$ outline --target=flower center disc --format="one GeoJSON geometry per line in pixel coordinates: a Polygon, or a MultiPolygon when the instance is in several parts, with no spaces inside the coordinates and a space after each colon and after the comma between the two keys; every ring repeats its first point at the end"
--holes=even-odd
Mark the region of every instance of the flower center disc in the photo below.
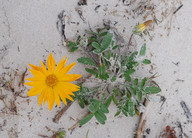
{"type": "Polygon", "coordinates": [[[47,85],[51,87],[55,86],[57,82],[58,81],[56,76],[53,74],[48,76],[47,76],[46,80],[45,80],[47,85]]]}

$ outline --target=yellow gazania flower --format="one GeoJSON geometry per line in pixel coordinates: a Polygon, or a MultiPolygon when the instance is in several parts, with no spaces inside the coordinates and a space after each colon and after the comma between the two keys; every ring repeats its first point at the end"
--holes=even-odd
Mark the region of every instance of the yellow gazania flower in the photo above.
{"type": "Polygon", "coordinates": [[[67,106],[66,98],[72,101],[73,101],[73,99],[70,95],[74,96],[73,92],[77,91],[79,90],[79,86],[75,85],[76,84],[68,83],[78,79],[82,76],[78,74],[67,74],[75,65],[77,63],[73,63],[67,66],[65,66],[66,63],[68,58],[65,59],[65,55],[62,59],[58,64],[56,68],[55,67],[55,61],[52,54],[50,52],[50,54],[47,61],[48,71],[42,61],[40,61],[42,67],[37,66],[29,64],[29,65],[33,69],[29,69],[32,74],[35,77],[25,79],[32,82],[28,82],[24,85],[33,86],[33,88],[31,88],[27,94],[29,96],[34,96],[39,95],[38,99],[39,107],[43,101],[44,99],[44,105],[47,101],[48,102],[49,110],[51,110],[53,106],[55,101],[58,106],[60,106],[60,98],[67,106]]]}
{"type": "Polygon", "coordinates": [[[137,32],[143,32],[146,28],[152,21],[153,20],[149,20],[143,23],[138,25],[136,31],[137,32]]]}

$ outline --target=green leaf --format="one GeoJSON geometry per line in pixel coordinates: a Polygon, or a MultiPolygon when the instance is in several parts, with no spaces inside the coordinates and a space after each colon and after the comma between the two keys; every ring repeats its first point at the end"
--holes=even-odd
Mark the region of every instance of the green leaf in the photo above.
{"type": "Polygon", "coordinates": [[[86,71],[91,74],[95,75],[97,78],[98,74],[95,70],[89,68],[85,68],[86,71]]]}
{"type": "Polygon", "coordinates": [[[65,138],[66,132],[65,131],[61,131],[56,134],[56,138],[65,138]]]}
{"type": "Polygon", "coordinates": [[[92,46],[97,49],[101,49],[101,46],[96,42],[92,42],[92,46]]]}
{"type": "Polygon", "coordinates": [[[131,87],[129,87],[132,94],[135,95],[136,95],[136,88],[134,88],[130,86],[131,87]]]}
{"type": "Polygon", "coordinates": [[[139,55],[141,56],[144,56],[146,52],[146,44],[145,42],[141,48],[140,53],[139,55]]]}
{"type": "Polygon", "coordinates": [[[84,108],[84,103],[83,99],[79,98],[78,97],[78,101],[81,108],[84,108]]]}
{"type": "Polygon", "coordinates": [[[96,66],[95,62],[91,59],[87,57],[82,57],[77,59],[78,62],[83,64],[92,66],[96,67],[96,66]]]}
{"type": "Polygon", "coordinates": [[[109,77],[108,73],[106,73],[106,69],[104,65],[100,65],[99,68],[99,78],[103,80],[107,80],[109,77]]]}
{"type": "Polygon", "coordinates": [[[105,120],[107,120],[106,116],[105,116],[104,112],[101,111],[103,110],[98,110],[99,115],[105,120]]]}
{"type": "Polygon", "coordinates": [[[144,86],[147,80],[146,76],[145,78],[142,79],[140,84],[140,88],[141,90],[144,86]]]}
{"type": "Polygon", "coordinates": [[[144,64],[151,64],[151,61],[147,59],[145,59],[141,62],[144,64]]]}
{"type": "Polygon", "coordinates": [[[108,48],[110,48],[108,47],[112,44],[111,43],[113,36],[111,33],[109,33],[105,36],[104,37],[101,43],[101,52],[102,52],[108,48]]]}
{"type": "Polygon", "coordinates": [[[116,76],[114,76],[111,78],[111,82],[114,82],[116,80],[116,76]]]}
{"type": "Polygon", "coordinates": [[[138,53],[137,51],[133,53],[132,53],[130,57],[129,58],[130,61],[134,60],[136,57],[138,53]]]}
{"type": "Polygon", "coordinates": [[[96,112],[94,113],[95,117],[98,121],[99,122],[102,124],[105,124],[105,118],[102,117],[104,116],[101,116],[99,112],[96,112]]]}
{"type": "Polygon", "coordinates": [[[136,78],[133,82],[133,87],[137,87],[138,83],[138,79],[136,78]]]}
{"type": "Polygon", "coordinates": [[[99,37],[100,37],[104,36],[108,34],[108,32],[104,32],[100,34],[99,33],[99,37]]]}
{"type": "Polygon", "coordinates": [[[90,120],[91,120],[94,115],[92,112],[91,114],[90,114],[83,118],[80,122],[80,126],[84,125],[85,124],[90,120]]]}
{"type": "Polygon", "coordinates": [[[105,106],[108,108],[111,103],[112,99],[112,96],[109,96],[107,100],[105,102],[105,106]]]}
{"type": "Polygon", "coordinates": [[[130,70],[126,71],[130,76],[132,74],[136,71],[134,69],[128,69],[130,70]]]}
{"type": "Polygon", "coordinates": [[[108,107],[106,107],[103,103],[101,106],[101,111],[104,113],[109,113],[108,107]]]}
{"type": "Polygon", "coordinates": [[[139,90],[138,93],[138,97],[139,101],[142,101],[142,91],[139,90]]]}
{"type": "Polygon", "coordinates": [[[134,116],[135,115],[135,111],[134,104],[132,101],[129,101],[128,104],[128,112],[130,116],[134,116]]]}
{"type": "Polygon", "coordinates": [[[160,92],[162,90],[160,88],[155,86],[150,86],[152,87],[146,87],[145,92],[148,93],[155,94],[160,92]]]}
{"type": "Polygon", "coordinates": [[[131,82],[131,78],[129,72],[127,70],[124,74],[124,77],[126,81],[131,82]]]}
{"type": "Polygon", "coordinates": [[[120,45],[116,45],[111,49],[113,50],[117,49],[119,46],[120,45]]]}
{"type": "Polygon", "coordinates": [[[89,100],[91,101],[91,103],[88,107],[89,110],[93,113],[95,113],[99,108],[99,101],[98,101],[94,99],[89,100]]]}
{"type": "Polygon", "coordinates": [[[128,115],[126,111],[124,110],[122,110],[122,112],[127,118],[128,115]]]}
{"type": "Polygon", "coordinates": [[[70,50],[70,52],[73,52],[77,50],[79,48],[77,47],[72,47],[70,50]]]}
{"type": "Polygon", "coordinates": [[[113,101],[117,106],[118,104],[117,100],[114,95],[112,97],[113,99],[113,101]]]}
{"type": "Polygon", "coordinates": [[[68,41],[67,44],[68,47],[77,47],[77,46],[74,42],[68,41]]]}
{"type": "Polygon", "coordinates": [[[121,112],[122,111],[117,111],[115,115],[114,114],[115,117],[119,115],[121,112]]]}

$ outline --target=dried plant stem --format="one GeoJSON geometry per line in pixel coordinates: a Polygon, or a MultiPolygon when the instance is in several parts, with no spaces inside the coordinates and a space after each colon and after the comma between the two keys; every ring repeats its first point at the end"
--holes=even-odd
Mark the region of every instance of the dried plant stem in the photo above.
{"type": "Polygon", "coordinates": [[[92,112],[90,112],[86,113],[83,117],[82,115],[82,118],[77,121],[73,126],[68,129],[69,130],[71,130],[77,127],[82,119],[91,113],[92,112]]]}
{"type": "Polygon", "coordinates": [[[136,138],[143,138],[143,130],[146,122],[146,118],[149,111],[149,106],[150,108],[149,103],[149,101],[147,100],[145,100],[145,111],[146,112],[142,113],[139,125],[136,136],[136,138]]]}
{"type": "Polygon", "coordinates": [[[132,33],[129,39],[128,45],[128,49],[130,45],[132,40],[133,34],[134,33],[132,33]]]}
{"type": "Polygon", "coordinates": [[[53,122],[57,123],[67,109],[71,106],[73,102],[69,102],[71,103],[68,103],[68,105],[63,107],[55,116],[53,119],[53,122]]]}

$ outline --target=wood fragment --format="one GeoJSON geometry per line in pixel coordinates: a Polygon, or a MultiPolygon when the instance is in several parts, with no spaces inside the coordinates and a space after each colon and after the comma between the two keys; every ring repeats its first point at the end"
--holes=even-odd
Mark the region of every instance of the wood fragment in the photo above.
{"type": "Polygon", "coordinates": [[[179,6],[173,13],[174,14],[176,14],[183,6],[183,4],[179,6]]]}
{"type": "Polygon", "coordinates": [[[83,5],[87,5],[87,0],[80,0],[78,3],[79,6],[83,5]]]}
{"type": "Polygon", "coordinates": [[[189,109],[184,101],[182,101],[180,102],[182,109],[183,107],[183,109],[185,113],[185,114],[190,121],[192,121],[192,117],[191,113],[189,109]]]}
{"type": "Polygon", "coordinates": [[[139,126],[136,133],[136,138],[142,138],[143,136],[144,129],[146,121],[147,115],[149,111],[149,106],[150,108],[149,104],[150,105],[148,100],[145,99],[144,105],[145,103],[145,110],[143,114],[142,112],[141,118],[139,124],[139,126]]]}
{"type": "Polygon", "coordinates": [[[0,100],[2,100],[6,98],[6,95],[0,95],[0,100]]]}
{"type": "Polygon", "coordinates": [[[83,17],[83,13],[81,9],[76,8],[75,10],[78,12],[79,16],[85,24],[86,23],[87,23],[85,20],[84,15],[83,17]]]}
{"type": "Polygon", "coordinates": [[[65,11],[64,10],[58,15],[58,19],[59,19],[56,24],[57,26],[58,31],[61,33],[61,37],[62,36],[64,41],[66,41],[65,28],[66,27],[65,23],[65,19],[66,15],[65,16],[65,11]]]}
{"type": "Polygon", "coordinates": [[[68,103],[68,105],[63,107],[55,116],[53,119],[53,122],[57,123],[62,116],[65,112],[66,110],[67,112],[67,109],[71,106],[73,102],[69,102],[71,103],[68,103]]]}
{"type": "Polygon", "coordinates": [[[46,135],[38,134],[38,136],[45,138],[50,138],[46,135]]]}
{"type": "Polygon", "coordinates": [[[177,63],[173,62],[172,63],[177,66],[181,63],[179,62],[175,62],[177,63]]]}
{"type": "Polygon", "coordinates": [[[94,10],[95,10],[96,13],[98,13],[98,9],[102,6],[101,5],[97,5],[94,10]]]}
{"type": "Polygon", "coordinates": [[[82,118],[81,116],[81,119],[76,122],[73,126],[68,129],[68,130],[72,130],[76,128],[79,124],[82,119],[91,113],[92,112],[90,112],[86,113],[82,118]]]}
{"type": "Polygon", "coordinates": [[[130,45],[132,40],[133,35],[132,33],[129,39],[128,45],[128,49],[130,45]]]}
{"type": "Polygon", "coordinates": [[[184,135],[183,129],[181,124],[182,123],[178,121],[177,124],[177,125],[180,129],[180,134],[181,132],[180,136],[181,138],[185,138],[185,133],[184,135]]]}
{"type": "Polygon", "coordinates": [[[21,77],[21,79],[19,83],[19,88],[21,85],[24,86],[24,81],[26,74],[27,70],[27,66],[26,69],[23,73],[21,77]]]}

